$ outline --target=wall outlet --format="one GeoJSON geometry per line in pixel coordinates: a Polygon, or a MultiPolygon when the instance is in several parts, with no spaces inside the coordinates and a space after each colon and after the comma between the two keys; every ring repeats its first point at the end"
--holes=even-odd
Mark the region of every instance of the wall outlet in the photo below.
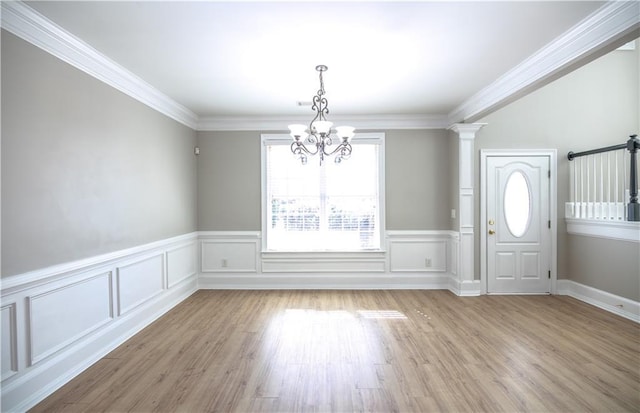
{"type": "Polygon", "coordinates": [[[432,262],[431,258],[426,258],[425,261],[425,267],[427,267],[427,268],[432,266],[432,262]]]}
{"type": "Polygon", "coordinates": [[[227,259],[222,259],[221,262],[221,266],[222,268],[226,268],[228,266],[227,259]]]}
{"type": "Polygon", "coordinates": [[[451,219],[455,219],[456,217],[456,209],[451,209],[451,219]]]}

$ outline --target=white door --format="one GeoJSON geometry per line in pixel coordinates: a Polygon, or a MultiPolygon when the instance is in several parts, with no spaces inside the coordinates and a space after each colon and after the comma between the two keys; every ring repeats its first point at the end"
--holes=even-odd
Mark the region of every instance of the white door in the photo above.
{"type": "Polygon", "coordinates": [[[487,273],[487,293],[550,293],[550,279],[551,269],[550,180],[550,156],[488,156],[486,166],[486,200],[487,222],[486,229],[487,273]]]}

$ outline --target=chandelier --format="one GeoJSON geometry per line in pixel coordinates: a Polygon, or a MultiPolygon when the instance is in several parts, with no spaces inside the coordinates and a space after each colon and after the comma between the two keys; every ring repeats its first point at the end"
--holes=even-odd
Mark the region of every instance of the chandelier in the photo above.
{"type": "Polygon", "coordinates": [[[348,126],[340,126],[335,128],[335,135],[331,134],[332,122],[326,120],[326,116],[329,112],[328,107],[328,102],[325,96],[323,77],[323,73],[329,69],[324,65],[318,65],[315,69],[319,72],[320,88],[317,93],[313,98],[312,107],[311,109],[316,111],[316,115],[310,123],[307,131],[306,125],[298,124],[289,125],[290,133],[294,141],[291,145],[291,152],[301,160],[302,164],[307,164],[307,155],[312,156],[319,155],[321,166],[325,157],[335,155],[335,162],[339,163],[343,160],[349,159],[351,155],[352,149],[350,142],[354,135],[355,128],[348,126]]]}

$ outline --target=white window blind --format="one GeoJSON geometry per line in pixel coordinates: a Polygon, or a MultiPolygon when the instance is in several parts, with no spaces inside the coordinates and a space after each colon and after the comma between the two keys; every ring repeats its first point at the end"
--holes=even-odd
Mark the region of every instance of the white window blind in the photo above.
{"type": "Polygon", "coordinates": [[[348,160],[336,165],[332,158],[326,158],[321,167],[318,157],[309,157],[307,165],[303,165],[291,152],[289,140],[285,145],[280,142],[266,142],[264,148],[264,201],[266,241],[266,250],[277,251],[350,251],[380,249],[380,196],[380,145],[373,143],[353,143],[353,156],[348,160]]]}

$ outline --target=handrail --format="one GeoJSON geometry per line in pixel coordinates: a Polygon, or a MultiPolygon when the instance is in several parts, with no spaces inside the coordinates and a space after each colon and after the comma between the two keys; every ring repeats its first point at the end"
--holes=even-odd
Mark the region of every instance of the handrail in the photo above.
{"type": "Polygon", "coordinates": [[[590,155],[622,149],[627,149],[630,154],[630,164],[629,197],[629,202],[627,206],[627,221],[640,221],[640,205],[638,201],[637,168],[637,161],[636,157],[637,153],[640,148],[640,141],[635,134],[630,136],[626,143],[602,148],[575,153],[571,151],[567,154],[568,161],[571,161],[577,157],[590,155]]]}
{"type": "MultiPolygon", "coordinates": [[[[574,153],[574,152],[570,151],[567,155],[568,160],[571,161],[575,158],[589,155],[612,151],[617,150],[623,149],[627,149],[627,143],[606,147],[574,153]]],[[[636,135],[631,135],[634,136],[636,135]]]]}

